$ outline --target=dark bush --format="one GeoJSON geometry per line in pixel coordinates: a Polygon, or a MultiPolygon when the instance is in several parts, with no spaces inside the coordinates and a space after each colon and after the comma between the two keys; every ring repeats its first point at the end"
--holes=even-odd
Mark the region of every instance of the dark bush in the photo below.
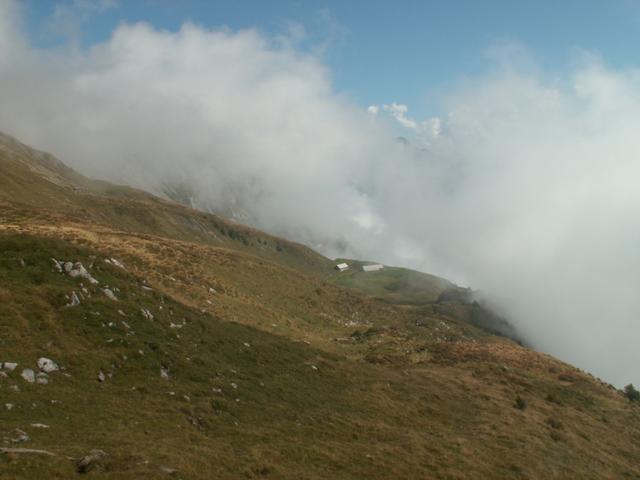
{"type": "Polygon", "coordinates": [[[562,429],[563,425],[561,421],[556,418],[552,417],[549,417],[546,422],[551,428],[556,429],[562,429]]]}
{"type": "Polygon", "coordinates": [[[515,402],[515,407],[520,410],[524,410],[527,408],[527,404],[526,400],[519,396],[517,396],[515,402]]]}
{"type": "Polygon", "coordinates": [[[640,403],[640,391],[637,390],[633,385],[634,384],[628,384],[628,385],[624,387],[624,393],[627,398],[631,401],[640,403]]]}

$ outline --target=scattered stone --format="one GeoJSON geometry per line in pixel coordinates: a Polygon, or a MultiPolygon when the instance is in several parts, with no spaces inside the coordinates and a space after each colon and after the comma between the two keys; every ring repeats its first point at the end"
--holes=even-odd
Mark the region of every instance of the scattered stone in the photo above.
{"type": "Polygon", "coordinates": [[[58,262],[55,258],[51,258],[52,262],[53,260],[55,270],[59,273],[61,273],[63,272],[61,262],[58,262]]]}
{"type": "Polygon", "coordinates": [[[314,365],[311,365],[311,367],[312,369],[317,371],[318,369],[318,367],[314,365]]]}
{"type": "Polygon", "coordinates": [[[49,373],[59,370],[59,366],[52,360],[48,358],[44,357],[42,357],[37,360],[38,367],[42,372],[49,373]]]}
{"type": "Polygon", "coordinates": [[[112,290],[108,288],[104,288],[106,289],[103,289],[103,293],[110,299],[114,301],[118,301],[118,300],[112,290]]]}
{"type": "Polygon", "coordinates": [[[248,342],[244,342],[243,344],[245,347],[250,348],[251,346],[248,342]]]}
{"type": "Polygon", "coordinates": [[[70,303],[64,306],[69,307],[74,307],[80,305],[80,300],[78,296],[75,291],[73,291],[70,298],[70,303]]]}
{"type": "Polygon", "coordinates": [[[113,258],[111,258],[111,263],[115,266],[124,270],[126,270],[125,266],[119,261],[117,259],[113,258]]]}
{"type": "Polygon", "coordinates": [[[33,428],[46,429],[50,428],[49,425],[44,424],[40,423],[33,423],[29,425],[33,428]]]}
{"type": "Polygon", "coordinates": [[[41,385],[45,385],[49,383],[48,375],[45,373],[41,372],[36,375],[36,383],[41,385]]]}
{"type": "Polygon", "coordinates": [[[21,391],[18,385],[11,385],[9,388],[14,391],[16,392],[20,392],[21,391]]]}
{"type": "Polygon", "coordinates": [[[41,454],[49,456],[55,456],[55,454],[51,452],[44,450],[35,449],[19,448],[0,448],[0,454],[41,454]]]}
{"type": "Polygon", "coordinates": [[[91,275],[79,261],[74,264],[70,262],[66,262],[63,267],[65,272],[69,274],[73,278],[84,278],[92,284],[98,284],[99,282],[94,278],[91,275]]]}
{"type": "Polygon", "coordinates": [[[11,441],[14,443],[23,443],[27,442],[31,439],[30,438],[27,433],[20,429],[16,428],[15,431],[18,436],[11,441]]]}
{"type": "Polygon", "coordinates": [[[169,378],[169,374],[167,369],[161,368],[160,371],[160,375],[162,379],[168,380],[169,378]]]}
{"type": "Polygon", "coordinates": [[[97,377],[99,382],[103,383],[106,379],[106,378],[105,374],[101,371],[100,371],[97,377]]]}
{"type": "Polygon", "coordinates": [[[122,316],[126,317],[127,315],[121,310],[119,310],[116,312],[122,316]]]}
{"type": "Polygon", "coordinates": [[[102,459],[107,456],[106,452],[99,450],[91,450],[91,452],[87,455],[78,460],[76,464],[76,469],[78,473],[87,473],[95,467],[99,465],[102,459]]]}
{"type": "Polygon", "coordinates": [[[173,475],[173,474],[178,472],[178,470],[164,466],[159,466],[160,471],[168,475],[173,475]]]}
{"type": "Polygon", "coordinates": [[[125,328],[129,330],[131,329],[130,325],[126,322],[125,321],[121,321],[121,322],[125,328]]]}
{"type": "Polygon", "coordinates": [[[24,268],[25,266],[26,268],[26,264],[24,260],[24,259],[20,259],[19,262],[20,266],[24,268]]]}
{"type": "Polygon", "coordinates": [[[10,362],[4,362],[0,364],[0,368],[11,371],[15,370],[18,365],[18,363],[10,362]]]}
{"type": "Polygon", "coordinates": [[[233,382],[230,384],[233,389],[237,389],[238,387],[239,386],[235,383],[233,382]]]}
{"type": "Polygon", "coordinates": [[[15,404],[9,403],[5,403],[5,408],[9,411],[13,409],[14,405],[15,404]]]}
{"type": "Polygon", "coordinates": [[[35,375],[34,370],[26,368],[28,369],[23,369],[21,376],[23,379],[29,383],[34,383],[35,381],[35,375]]]}
{"type": "Polygon", "coordinates": [[[152,313],[147,309],[142,308],[141,310],[143,317],[149,320],[153,321],[154,319],[154,317],[152,313]]]}

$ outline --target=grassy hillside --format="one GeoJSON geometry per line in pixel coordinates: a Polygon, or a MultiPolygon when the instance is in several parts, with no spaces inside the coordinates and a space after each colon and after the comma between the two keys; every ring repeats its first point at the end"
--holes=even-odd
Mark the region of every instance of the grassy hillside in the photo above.
{"type": "Polygon", "coordinates": [[[18,178],[5,153],[0,162],[0,362],[19,363],[0,377],[0,471],[3,479],[78,478],[78,461],[95,449],[107,454],[92,464],[88,477],[111,479],[165,478],[384,479],[639,478],[640,409],[619,391],[570,366],[474,327],[474,304],[390,301],[341,287],[329,270],[333,263],[306,248],[133,191],[123,200],[117,195],[83,191],[45,179],[29,166],[18,178]],[[250,242],[204,232],[201,240],[185,226],[168,233],[177,213],[253,233],[250,242]],[[27,382],[20,376],[26,368],[36,371],[39,357],[54,359],[61,370],[49,373],[47,385],[27,382]],[[98,284],[60,271],[52,259],[81,263],[98,284]],[[137,207],[158,217],[158,230],[137,220],[137,207]],[[99,215],[123,203],[131,208],[125,215],[99,215]],[[19,200],[7,192],[18,181],[25,190],[19,200]],[[45,204],[35,201],[40,190],[53,198],[45,204]],[[15,449],[43,450],[51,454],[29,453],[15,449]],[[71,307],[74,292],[80,303],[71,307]]]}
{"type": "Polygon", "coordinates": [[[412,304],[420,305],[436,302],[445,291],[456,288],[454,284],[440,277],[404,268],[386,266],[382,270],[370,272],[363,271],[361,266],[376,262],[367,262],[350,259],[337,259],[335,263],[346,263],[351,267],[343,272],[334,271],[331,280],[334,284],[359,290],[367,294],[393,303],[412,304]]]}

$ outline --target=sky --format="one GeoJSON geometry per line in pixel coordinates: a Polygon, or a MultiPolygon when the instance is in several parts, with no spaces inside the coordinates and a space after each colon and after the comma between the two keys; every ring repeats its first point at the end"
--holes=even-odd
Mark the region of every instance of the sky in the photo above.
{"type": "Polygon", "coordinates": [[[640,45],[640,3],[636,0],[544,0],[533,2],[502,0],[479,1],[473,0],[440,1],[414,0],[395,2],[377,0],[325,1],[275,0],[271,1],[171,0],[70,0],[66,1],[26,0],[29,28],[35,41],[42,46],[50,46],[72,37],[84,47],[106,40],[119,22],[149,22],[157,28],[177,31],[186,20],[210,29],[225,26],[233,30],[256,28],[270,35],[288,34],[291,30],[298,31],[300,47],[321,52],[325,63],[330,66],[335,89],[362,105],[397,102],[406,105],[419,117],[441,112],[437,95],[451,85],[486,70],[486,61],[500,45],[515,43],[526,46],[528,55],[535,58],[538,67],[557,74],[566,73],[579,50],[599,54],[613,67],[625,67],[634,64],[638,56],[636,45],[640,45]]]}
{"type": "Polygon", "coordinates": [[[510,321],[529,344],[620,386],[639,381],[637,366],[640,362],[640,221],[640,70],[635,47],[640,44],[640,3],[635,1],[491,2],[229,2],[73,0],[59,2],[0,0],[0,130],[53,154],[86,175],[143,188],[164,197],[179,190],[195,208],[226,215],[278,235],[308,244],[327,256],[369,259],[437,274],[472,288],[510,321]]]}

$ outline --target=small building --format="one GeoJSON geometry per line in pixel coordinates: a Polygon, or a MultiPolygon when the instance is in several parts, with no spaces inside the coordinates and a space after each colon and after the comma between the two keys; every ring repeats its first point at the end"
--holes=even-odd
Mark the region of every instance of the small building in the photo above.
{"type": "Polygon", "coordinates": [[[365,272],[371,272],[378,271],[384,268],[385,267],[381,264],[375,264],[371,265],[364,265],[362,266],[362,270],[365,272]]]}
{"type": "Polygon", "coordinates": [[[341,272],[346,271],[349,267],[350,266],[346,263],[340,263],[335,266],[335,269],[341,272]]]}

